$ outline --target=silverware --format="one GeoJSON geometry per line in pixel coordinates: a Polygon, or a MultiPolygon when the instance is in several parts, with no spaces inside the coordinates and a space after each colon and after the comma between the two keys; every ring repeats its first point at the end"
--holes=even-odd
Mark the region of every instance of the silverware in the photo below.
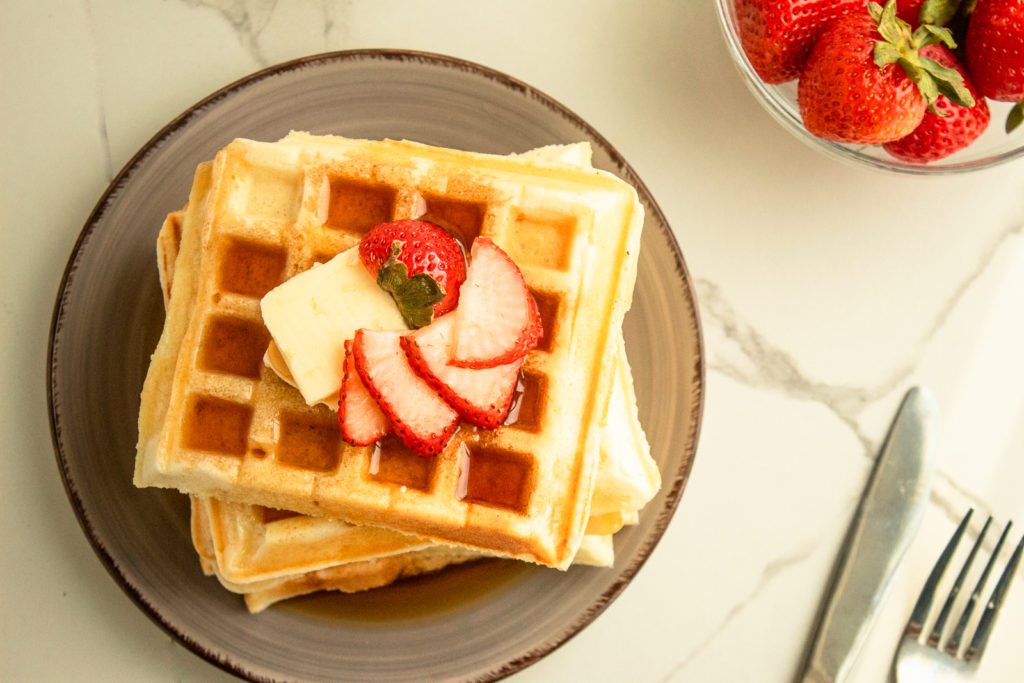
{"type": "Polygon", "coordinates": [[[939,415],[937,404],[928,389],[916,386],[905,395],[876,462],[841,551],[799,680],[809,683],[822,683],[842,680],[861,647],[901,560],[917,531],[929,496],[935,463],[934,451],[939,415]]]}
{"type": "Polygon", "coordinates": [[[949,594],[925,640],[921,639],[940,582],[954,555],[973,513],[973,507],[966,514],[942,553],[927,580],[910,617],[894,660],[894,674],[901,683],[921,682],[936,683],[943,681],[959,682],[973,680],[995,622],[1024,553],[1024,536],[1019,542],[1008,561],[967,646],[963,647],[968,623],[1010,529],[1012,522],[1006,524],[978,580],[977,585],[964,606],[961,616],[949,634],[945,633],[949,616],[992,520],[991,516],[986,521],[950,590],[949,594]]]}

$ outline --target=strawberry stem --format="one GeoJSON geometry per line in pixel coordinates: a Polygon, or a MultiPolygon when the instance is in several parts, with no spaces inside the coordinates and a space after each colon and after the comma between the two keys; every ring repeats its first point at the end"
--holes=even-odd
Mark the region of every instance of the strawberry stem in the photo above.
{"type": "Polygon", "coordinates": [[[407,265],[398,258],[405,243],[399,240],[393,240],[389,257],[377,273],[377,283],[381,288],[390,293],[407,325],[414,329],[428,325],[433,320],[434,306],[445,297],[445,290],[437,280],[425,273],[417,273],[409,278],[407,265]]]}

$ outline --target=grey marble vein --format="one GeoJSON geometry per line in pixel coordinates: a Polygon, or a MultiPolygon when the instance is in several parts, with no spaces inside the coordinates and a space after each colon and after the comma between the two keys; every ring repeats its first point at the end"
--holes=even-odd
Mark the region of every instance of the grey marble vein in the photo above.
{"type": "Polygon", "coordinates": [[[858,387],[817,381],[807,376],[789,353],[773,344],[753,326],[742,320],[718,285],[706,279],[697,280],[698,295],[706,328],[726,339],[727,345],[714,351],[708,361],[708,367],[750,387],[776,391],[794,399],[821,403],[849,427],[872,456],[880,437],[865,435],[858,425],[858,418],[865,408],[874,402],[891,394],[913,373],[924,348],[946,323],[971,287],[983,276],[1000,251],[1012,237],[1024,234],[1024,226],[1014,225],[1001,232],[979,256],[978,261],[955,286],[947,300],[937,310],[930,325],[918,339],[910,358],[892,368],[884,379],[871,386],[858,387]]]}
{"type": "Polygon", "coordinates": [[[748,606],[756,600],[766,586],[788,569],[803,562],[812,554],[819,544],[819,538],[802,544],[783,555],[776,557],[764,566],[757,582],[746,595],[735,601],[727,613],[708,631],[703,639],[699,642],[659,680],[663,682],[670,680],[686,668],[692,660],[696,657],[740,616],[748,606]]]}
{"type": "Polygon", "coordinates": [[[262,67],[270,66],[270,62],[265,55],[260,44],[260,36],[272,18],[277,5],[277,0],[180,0],[187,6],[204,8],[216,11],[233,29],[240,43],[256,63],[262,67]]]}
{"type": "Polygon", "coordinates": [[[861,432],[856,418],[870,402],[887,394],[890,389],[888,381],[883,388],[862,388],[824,383],[812,379],[803,373],[791,355],[773,344],[753,326],[742,320],[717,285],[707,280],[697,280],[698,299],[701,303],[702,318],[706,327],[722,336],[727,342],[727,348],[717,350],[708,360],[708,368],[721,373],[747,386],[779,392],[793,399],[821,403],[847,425],[867,450],[872,450],[874,440],[861,432]]]}
{"type": "MultiPolygon", "coordinates": [[[[725,342],[720,345],[709,344],[708,368],[748,386],[777,392],[794,399],[821,403],[846,425],[863,446],[866,457],[873,459],[884,435],[866,432],[860,424],[861,414],[873,403],[894,393],[912,376],[927,345],[942,330],[970,290],[986,272],[1010,241],[1024,234],[1024,225],[1014,224],[999,232],[979,254],[976,262],[953,287],[949,296],[935,311],[931,323],[921,334],[907,358],[892,367],[884,378],[873,385],[860,387],[816,381],[804,373],[791,355],[774,344],[739,315],[719,286],[705,278],[696,282],[705,328],[709,336],[719,336],[725,342]]],[[[955,522],[963,515],[964,501],[982,507],[984,503],[977,492],[967,490],[946,473],[939,472],[931,502],[955,522]]]]}
{"type": "Polygon", "coordinates": [[[335,49],[339,44],[343,46],[351,42],[351,37],[349,33],[347,17],[352,4],[352,0],[323,0],[322,4],[323,22],[323,41],[325,50],[335,49]]]}

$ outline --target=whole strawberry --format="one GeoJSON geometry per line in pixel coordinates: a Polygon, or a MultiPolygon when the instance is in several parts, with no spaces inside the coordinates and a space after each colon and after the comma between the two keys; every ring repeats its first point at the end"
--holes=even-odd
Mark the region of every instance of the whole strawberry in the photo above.
{"type": "Polygon", "coordinates": [[[964,85],[975,99],[974,107],[964,107],[954,104],[942,94],[934,102],[934,111],[926,111],[921,124],[909,135],[883,146],[894,157],[914,163],[927,163],[944,158],[966,147],[981,135],[988,126],[991,116],[987,103],[980,95],[968,76],[965,69],[950,50],[940,43],[922,49],[921,54],[934,59],[944,66],[956,69],[964,77],[964,85]]]}
{"type": "MultiPolygon", "coordinates": [[[[978,0],[970,19],[965,46],[967,67],[978,89],[984,96],[996,100],[1022,103],[1024,99],[1024,0],[978,0]]],[[[1007,123],[1007,130],[1011,130],[1020,123],[1024,105],[1018,104],[1012,111],[1007,123]]]]}
{"type": "Polygon", "coordinates": [[[735,9],[742,47],[753,67],[763,81],[770,84],[784,83],[798,77],[815,42],[827,24],[849,7],[863,6],[865,0],[735,0],[735,9]]]}
{"type": "Polygon", "coordinates": [[[452,235],[436,224],[417,220],[401,220],[375,226],[365,233],[359,245],[360,260],[377,279],[379,285],[391,293],[409,327],[420,327],[429,323],[433,318],[455,309],[458,303],[460,288],[466,277],[466,259],[461,247],[452,235]]]}
{"type": "Polygon", "coordinates": [[[881,144],[907,136],[919,125],[927,108],[936,100],[940,91],[959,104],[970,106],[974,102],[957,72],[919,54],[920,49],[941,40],[954,47],[951,35],[946,29],[925,25],[912,32],[909,25],[896,16],[896,0],[890,0],[884,9],[872,1],[867,7],[850,10],[827,27],[811,52],[798,85],[798,102],[805,127],[816,136],[833,141],[862,144],[881,144]]]}

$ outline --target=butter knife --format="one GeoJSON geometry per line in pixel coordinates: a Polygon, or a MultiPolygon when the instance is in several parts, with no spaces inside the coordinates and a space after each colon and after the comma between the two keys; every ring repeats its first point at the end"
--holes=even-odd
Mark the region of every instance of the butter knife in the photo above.
{"type": "Polygon", "coordinates": [[[863,644],[899,564],[917,531],[929,497],[936,459],[935,444],[939,421],[938,407],[931,393],[923,387],[914,387],[905,395],[874,466],[839,555],[832,579],[799,680],[805,683],[829,683],[843,680],[863,644]]]}

